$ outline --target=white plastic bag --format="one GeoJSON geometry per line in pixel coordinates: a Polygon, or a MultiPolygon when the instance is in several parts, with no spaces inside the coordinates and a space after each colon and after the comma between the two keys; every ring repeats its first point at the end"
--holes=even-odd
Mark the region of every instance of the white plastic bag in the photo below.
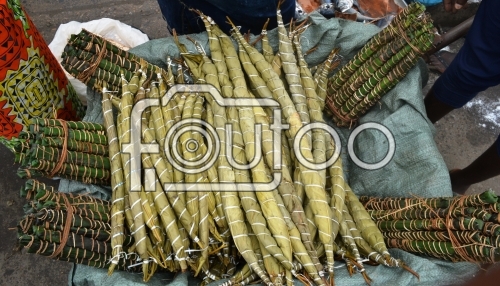
{"type": "Polygon", "coordinates": [[[338,0],[337,3],[337,7],[341,12],[345,12],[351,8],[352,8],[353,4],[353,0],[338,0]]]}
{"type": "MultiPolygon", "coordinates": [[[[65,46],[66,46],[71,34],[78,34],[83,29],[90,31],[118,44],[126,50],[149,41],[148,36],[139,30],[132,27],[117,20],[106,18],[82,23],[74,21],[60,25],[52,41],[49,45],[51,51],[59,62],[62,61],[61,56],[65,46]]],[[[87,87],[83,83],[76,79],[66,72],[66,75],[81,100],[85,103],[87,87]]]]}

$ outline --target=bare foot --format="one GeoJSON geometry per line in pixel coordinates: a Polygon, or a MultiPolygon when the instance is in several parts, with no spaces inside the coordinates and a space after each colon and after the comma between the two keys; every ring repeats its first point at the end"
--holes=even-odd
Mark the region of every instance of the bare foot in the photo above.
{"type": "Polygon", "coordinates": [[[441,73],[443,73],[453,60],[457,54],[446,51],[439,51],[429,57],[429,62],[428,66],[430,70],[435,71],[441,73]]]}

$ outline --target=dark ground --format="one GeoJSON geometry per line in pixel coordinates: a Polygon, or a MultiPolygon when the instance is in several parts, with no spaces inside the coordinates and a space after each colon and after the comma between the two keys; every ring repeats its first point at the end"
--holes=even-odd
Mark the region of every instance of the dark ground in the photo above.
{"type": "MultiPolygon", "coordinates": [[[[13,156],[4,146],[0,144],[0,173],[2,177],[0,181],[0,285],[67,285],[70,263],[56,261],[35,255],[22,253],[16,250],[16,232],[8,229],[14,227],[23,214],[22,207],[25,202],[19,195],[19,189],[25,182],[16,176],[17,166],[13,164],[13,156]]],[[[59,25],[71,21],[85,22],[106,17],[119,20],[141,30],[148,35],[150,39],[160,38],[168,36],[165,22],[162,18],[157,2],[152,0],[123,0],[119,1],[105,0],[20,0],[23,6],[47,42],[50,43],[59,25]]],[[[496,86],[480,94],[476,100],[476,104],[454,111],[436,124],[436,142],[449,168],[462,168],[471,162],[494,142],[500,130],[500,116],[491,118],[487,110],[500,110],[500,101],[498,97],[500,87],[496,86]]],[[[431,11],[436,24],[446,29],[459,23],[474,13],[474,7],[453,15],[443,13],[442,7],[434,7],[431,11]]],[[[499,193],[500,176],[472,186],[468,193],[476,193],[491,187],[499,193]]],[[[439,75],[431,73],[429,83],[424,93],[439,75]]],[[[451,50],[458,50],[463,42],[459,41],[451,46],[451,50]]]]}

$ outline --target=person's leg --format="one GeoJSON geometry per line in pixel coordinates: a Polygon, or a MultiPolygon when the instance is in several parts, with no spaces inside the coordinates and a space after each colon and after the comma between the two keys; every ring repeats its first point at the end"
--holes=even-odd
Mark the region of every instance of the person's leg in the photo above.
{"type": "MultiPolygon", "coordinates": [[[[240,0],[231,1],[223,0],[158,0],[159,5],[163,15],[170,29],[175,29],[178,34],[186,34],[197,33],[205,31],[203,23],[197,14],[189,10],[191,8],[199,10],[211,17],[224,32],[229,33],[231,27],[225,17],[229,16],[235,25],[241,27],[241,31],[245,33],[249,30],[254,34],[259,34],[265,22],[270,19],[268,29],[276,28],[276,11],[279,0],[256,0],[252,1],[240,0]]],[[[281,9],[284,22],[287,23],[292,19],[295,13],[295,0],[284,0],[281,5],[281,9]]]]}
{"type": "MultiPolygon", "coordinates": [[[[435,83],[427,95],[424,101],[428,117],[433,124],[454,109],[460,108],[477,95],[477,93],[500,83],[500,38],[500,14],[496,11],[500,11],[500,1],[490,0],[483,0],[478,10],[474,21],[469,31],[463,46],[453,61],[443,74],[435,83]]],[[[491,147],[471,164],[464,169],[450,172],[450,177],[453,191],[463,194],[470,185],[500,175],[499,139],[496,144],[491,147]]]]}
{"type": "Polygon", "coordinates": [[[500,156],[500,134],[499,137],[497,139],[496,143],[497,151],[497,155],[500,156]]]}
{"type": "Polygon", "coordinates": [[[288,24],[295,14],[295,10],[296,0],[254,0],[250,1],[246,0],[235,0],[231,1],[225,0],[205,0],[218,8],[222,12],[212,15],[209,14],[220,27],[224,31],[227,33],[232,28],[227,22],[226,16],[229,16],[234,24],[241,27],[241,32],[245,33],[249,31],[255,35],[259,35],[265,22],[269,19],[269,23],[267,29],[270,30],[277,27],[277,19],[276,14],[279,3],[284,23],[288,24]]]}
{"type": "Polygon", "coordinates": [[[470,185],[477,183],[496,176],[500,175],[500,135],[496,142],[479,157],[467,167],[461,170],[450,172],[450,177],[453,191],[454,191],[463,195],[470,185]]]}
{"type": "Polygon", "coordinates": [[[158,0],[158,3],[163,16],[167,23],[170,33],[175,28],[176,33],[180,35],[198,33],[205,31],[205,28],[203,23],[197,14],[190,10],[190,8],[202,10],[206,15],[221,13],[217,8],[203,0],[158,0]]]}
{"type": "Polygon", "coordinates": [[[424,99],[424,102],[428,118],[433,124],[450,112],[455,109],[455,108],[441,101],[436,98],[434,92],[434,88],[431,88],[424,99]]]}
{"type": "Polygon", "coordinates": [[[438,80],[437,80],[428,94],[429,98],[425,100],[425,105],[429,119],[434,122],[441,118],[453,109],[460,108],[482,91],[489,87],[494,86],[500,83],[500,49],[498,43],[500,43],[500,14],[495,11],[500,11],[500,1],[490,0],[483,0],[479,7],[474,21],[467,35],[464,45],[450,65],[438,80]]]}

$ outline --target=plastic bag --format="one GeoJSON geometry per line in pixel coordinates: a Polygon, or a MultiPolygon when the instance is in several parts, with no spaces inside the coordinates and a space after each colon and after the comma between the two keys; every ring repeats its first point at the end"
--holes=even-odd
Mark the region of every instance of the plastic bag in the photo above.
{"type": "MultiPolygon", "coordinates": [[[[52,41],[48,46],[56,58],[58,62],[61,62],[61,56],[71,34],[78,34],[83,29],[99,35],[116,44],[125,50],[129,49],[149,41],[148,36],[139,30],[121,22],[120,21],[108,18],[104,18],[82,23],[74,21],[60,25],[52,41]]],[[[67,77],[73,86],[77,94],[82,101],[86,101],[86,96],[87,88],[83,83],[76,79],[66,72],[67,77]]]]}

